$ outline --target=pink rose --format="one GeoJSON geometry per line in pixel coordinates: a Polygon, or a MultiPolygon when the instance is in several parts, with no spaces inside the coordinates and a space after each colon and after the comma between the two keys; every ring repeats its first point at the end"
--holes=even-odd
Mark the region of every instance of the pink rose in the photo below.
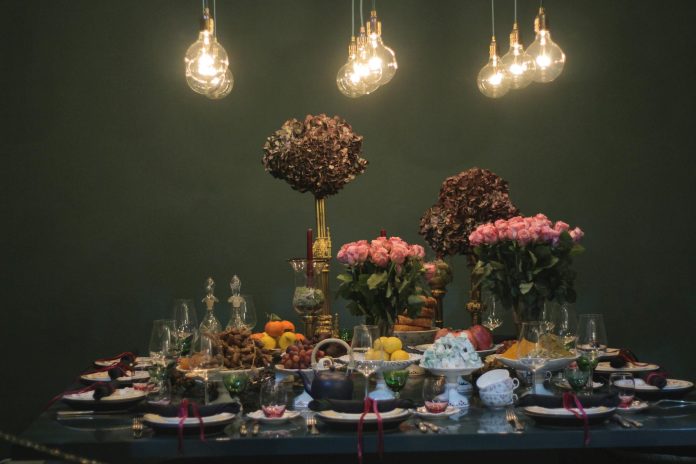
{"type": "Polygon", "coordinates": [[[481,232],[477,229],[475,231],[471,233],[469,237],[469,241],[472,246],[478,246],[484,243],[484,238],[481,232]]]}
{"type": "Polygon", "coordinates": [[[531,240],[535,242],[539,240],[541,236],[541,227],[539,226],[535,226],[529,229],[531,240]]]}
{"type": "Polygon", "coordinates": [[[435,276],[437,271],[437,266],[433,263],[425,263],[424,265],[426,281],[430,282],[435,276]]]}
{"type": "Polygon", "coordinates": [[[508,220],[509,225],[520,222],[524,222],[524,217],[520,216],[516,216],[508,220]]]}
{"type": "Polygon", "coordinates": [[[503,219],[499,219],[494,222],[495,227],[499,229],[499,228],[503,227],[507,228],[508,221],[503,219]]]}
{"type": "Polygon", "coordinates": [[[557,221],[554,226],[554,230],[561,232],[569,230],[569,225],[566,223],[562,221],[557,221]]]}
{"type": "Polygon", "coordinates": [[[419,245],[411,245],[409,248],[409,252],[410,256],[421,259],[425,257],[425,251],[423,247],[419,245]]]}
{"type": "Polygon", "coordinates": [[[522,230],[526,230],[528,227],[527,223],[523,221],[521,222],[516,222],[510,225],[510,228],[514,229],[518,234],[522,230]]]}
{"type": "Polygon", "coordinates": [[[373,246],[370,250],[370,254],[372,262],[376,265],[383,268],[387,267],[389,263],[389,254],[388,250],[384,247],[380,245],[381,246],[375,247],[373,246]]]}
{"type": "Polygon", "coordinates": [[[485,224],[481,232],[484,238],[485,243],[490,244],[496,243],[499,239],[497,230],[494,225],[490,224],[485,224]]]}
{"type": "Polygon", "coordinates": [[[578,242],[584,236],[584,232],[578,227],[577,227],[572,230],[569,233],[574,242],[578,242]]]}
{"type": "Polygon", "coordinates": [[[554,244],[557,242],[560,235],[560,232],[555,230],[548,226],[544,226],[541,231],[541,235],[543,240],[554,244]]]}
{"type": "Polygon", "coordinates": [[[352,245],[352,243],[347,243],[349,244],[344,244],[340,249],[337,254],[337,259],[340,263],[345,264],[349,264],[348,259],[348,255],[347,253],[348,247],[352,245]]]}
{"type": "Polygon", "coordinates": [[[531,235],[528,229],[521,229],[517,234],[517,238],[518,242],[522,245],[526,245],[531,242],[531,235]]]}
{"type": "Polygon", "coordinates": [[[390,253],[390,258],[393,263],[398,264],[403,264],[408,256],[409,252],[408,247],[399,243],[392,243],[392,247],[390,253]]]}
{"type": "Polygon", "coordinates": [[[508,229],[506,238],[509,240],[513,241],[517,239],[517,232],[515,229],[511,228],[509,229],[508,229]]]}
{"type": "Polygon", "coordinates": [[[358,258],[359,263],[363,263],[368,259],[369,255],[370,248],[367,242],[368,241],[363,240],[363,241],[358,242],[358,244],[356,247],[356,251],[358,258]]]}
{"type": "Polygon", "coordinates": [[[374,247],[386,247],[386,243],[388,243],[388,239],[385,237],[380,237],[371,241],[371,246],[374,247]]]}
{"type": "Polygon", "coordinates": [[[547,216],[541,213],[536,214],[534,217],[537,221],[542,223],[542,225],[546,225],[550,226],[551,225],[551,221],[549,220],[547,216]]]}

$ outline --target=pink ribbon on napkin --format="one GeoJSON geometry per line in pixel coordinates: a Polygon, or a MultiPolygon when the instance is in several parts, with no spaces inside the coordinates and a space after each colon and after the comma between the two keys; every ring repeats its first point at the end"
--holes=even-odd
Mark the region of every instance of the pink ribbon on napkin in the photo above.
{"type": "Polygon", "coordinates": [[[85,387],[78,389],[65,391],[57,395],[51,399],[45,407],[44,410],[48,409],[54,403],[63,397],[67,395],[76,394],[82,393],[94,390],[101,384],[105,382],[97,382],[85,387]]]}
{"type": "Polygon", "coordinates": [[[565,392],[563,395],[563,407],[567,410],[574,414],[575,417],[583,420],[584,434],[584,445],[588,446],[590,442],[589,423],[587,415],[580,401],[577,396],[574,392],[565,392]],[[573,408],[573,404],[577,407],[577,411],[573,408]]]}
{"type": "Polygon", "coordinates": [[[383,458],[384,446],[384,434],[382,417],[378,409],[378,402],[367,397],[364,402],[364,410],[360,417],[358,424],[358,453],[359,463],[362,464],[363,460],[363,428],[365,416],[372,410],[376,416],[378,428],[378,452],[381,460],[383,458]]]}
{"type": "Polygon", "coordinates": [[[205,430],[204,425],[197,403],[191,402],[187,399],[183,399],[181,402],[178,414],[179,419],[178,430],[178,451],[183,453],[183,440],[184,424],[188,416],[189,405],[190,403],[193,414],[199,421],[199,437],[201,441],[205,441],[205,430]]]}

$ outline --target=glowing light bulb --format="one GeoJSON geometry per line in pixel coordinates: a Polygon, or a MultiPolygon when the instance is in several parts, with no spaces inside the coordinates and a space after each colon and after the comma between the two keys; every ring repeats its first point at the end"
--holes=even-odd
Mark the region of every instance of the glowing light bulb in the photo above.
{"type": "Polygon", "coordinates": [[[234,84],[234,78],[229,67],[228,68],[224,75],[219,79],[216,87],[212,88],[205,94],[207,98],[214,99],[220,99],[226,97],[230,93],[233,88],[234,84]]]}
{"type": "Polygon", "coordinates": [[[357,40],[357,52],[354,68],[359,75],[361,80],[369,90],[368,94],[378,88],[382,79],[383,69],[382,65],[376,61],[372,60],[372,66],[370,60],[373,58],[372,49],[365,31],[365,27],[361,27],[360,31],[360,35],[357,40]]]}
{"type": "Polygon", "coordinates": [[[188,48],[185,57],[187,83],[192,90],[204,95],[218,88],[228,70],[229,58],[224,48],[218,43],[214,33],[214,22],[206,8],[203,15],[198,40],[188,48]]]}
{"type": "Polygon", "coordinates": [[[511,81],[506,70],[503,66],[500,59],[497,54],[497,45],[495,39],[494,35],[490,44],[489,55],[489,61],[480,71],[477,78],[478,89],[486,96],[492,98],[499,98],[505,95],[510,90],[511,81]]]}
{"type": "Polygon", "coordinates": [[[508,52],[500,59],[502,65],[507,72],[510,79],[510,85],[512,89],[520,89],[529,85],[533,79],[536,66],[532,57],[525,53],[523,45],[519,42],[519,29],[515,21],[510,37],[510,47],[508,52]]]}
{"type": "Polygon", "coordinates": [[[536,82],[546,83],[555,80],[561,73],[564,67],[566,58],[564,53],[556,43],[552,41],[544,9],[541,7],[538,14],[535,19],[534,23],[536,35],[535,41],[531,44],[527,50],[527,54],[532,57],[535,63],[535,70],[533,80],[536,82]]]}
{"type": "Polygon", "coordinates": [[[336,80],[339,91],[349,98],[356,98],[367,94],[365,84],[362,82],[359,70],[359,65],[356,61],[357,55],[357,46],[355,37],[352,37],[349,45],[348,60],[339,70],[337,74],[336,80]]]}
{"type": "Polygon", "coordinates": [[[372,72],[377,70],[381,73],[381,77],[379,81],[380,86],[389,82],[395,74],[398,68],[398,64],[396,60],[395,53],[392,49],[384,44],[381,35],[381,22],[378,21],[376,11],[372,9],[370,21],[367,24],[367,28],[368,42],[370,50],[370,57],[367,64],[372,72]]]}

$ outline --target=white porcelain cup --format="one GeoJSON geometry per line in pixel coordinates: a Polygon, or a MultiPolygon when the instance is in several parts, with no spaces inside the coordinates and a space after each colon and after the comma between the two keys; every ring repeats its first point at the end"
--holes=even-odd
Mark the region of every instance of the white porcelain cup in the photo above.
{"type": "Polygon", "coordinates": [[[495,369],[488,371],[482,375],[477,379],[476,384],[479,389],[484,389],[490,385],[504,380],[510,378],[509,372],[505,369],[495,369]]]}
{"type": "Polygon", "coordinates": [[[517,399],[517,395],[512,392],[512,390],[508,390],[510,391],[499,393],[501,392],[496,392],[480,391],[479,394],[481,401],[485,406],[495,408],[508,406],[513,404],[517,399]]]}
{"type": "Polygon", "coordinates": [[[504,393],[511,392],[519,386],[519,380],[516,378],[512,378],[508,377],[508,378],[489,384],[483,388],[479,388],[479,392],[496,393],[504,393]]]}

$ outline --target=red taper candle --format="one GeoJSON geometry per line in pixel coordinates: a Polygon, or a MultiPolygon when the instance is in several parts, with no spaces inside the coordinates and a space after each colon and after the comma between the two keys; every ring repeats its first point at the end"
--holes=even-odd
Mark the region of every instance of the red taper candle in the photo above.
{"type": "Polygon", "coordinates": [[[385,229],[381,229],[380,234],[381,237],[386,237],[387,235],[386,236],[386,231],[385,229]]]}

